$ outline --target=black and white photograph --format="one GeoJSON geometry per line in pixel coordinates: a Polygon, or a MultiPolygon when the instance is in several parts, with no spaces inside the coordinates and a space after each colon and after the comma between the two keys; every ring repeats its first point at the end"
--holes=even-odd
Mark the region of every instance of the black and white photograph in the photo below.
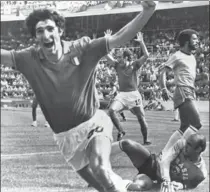
{"type": "Polygon", "coordinates": [[[209,1],[198,1],[164,0],[160,1],[146,0],[120,1],[103,0],[99,1],[1,1],[1,139],[1,192],[140,192],[144,191],[153,192],[209,192],[209,57],[209,1]]]}

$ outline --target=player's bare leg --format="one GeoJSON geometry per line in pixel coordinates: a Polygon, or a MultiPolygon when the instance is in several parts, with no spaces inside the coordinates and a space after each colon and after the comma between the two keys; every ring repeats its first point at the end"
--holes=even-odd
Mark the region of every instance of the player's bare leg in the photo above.
{"type": "Polygon", "coordinates": [[[36,127],[37,127],[37,112],[38,102],[36,98],[33,99],[32,108],[32,117],[33,121],[31,125],[31,126],[36,127]]]}
{"type": "Polygon", "coordinates": [[[179,107],[180,120],[181,124],[179,130],[175,131],[169,139],[163,150],[163,152],[167,151],[169,148],[175,144],[175,142],[183,136],[187,139],[189,136],[195,133],[202,127],[198,111],[193,101],[189,99],[186,99],[184,103],[182,103],[179,107]]]}
{"type": "Polygon", "coordinates": [[[130,159],[133,164],[137,169],[141,167],[150,156],[150,153],[148,149],[139,143],[136,142],[128,139],[124,139],[118,142],[118,143],[116,142],[112,144],[113,147],[113,151],[113,152],[117,150],[115,149],[117,146],[118,145],[121,150],[127,154],[127,155],[130,159]]]}
{"type": "Polygon", "coordinates": [[[76,172],[90,185],[87,185],[93,187],[97,190],[101,192],[105,191],[104,190],[104,189],[100,183],[96,180],[91,169],[90,169],[89,165],[87,166],[82,169],[76,172]]]}
{"type": "Polygon", "coordinates": [[[93,173],[94,173],[94,177],[100,184],[104,188],[106,192],[121,192],[121,191],[114,181],[114,176],[116,179],[116,177],[120,178],[119,176],[115,174],[112,170],[110,161],[111,147],[111,142],[109,138],[105,136],[95,136],[90,142],[87,149],[89,157],[90,162],[89,166],[93,173]]]}
{"type": "Polygon", "coordinates": [[[141,130],[143,137],[143,141],[144,145],[150,145],[151,143],[152,142],[148,141],[148,126],[145,118],[145,114],[144,111],[143,106],[140,106],[132,108],[133,113],[135,114],[137,118],[141,128],[141,130]]]}
{"type": "Polygon", "coordinates": [[[127,121],[126,120],[124,113],[125,112],[120,112],[121,118],[122,116],[123,121],[127,121]]]}
{"type": "Polygon", "coordinates": [[[120,112],[123,112],[121,111],[125,108],[123,104],[120,102],[116,100],[114,100],[111,105],[109,109],[109,114],[113,123],[117,129],[118,131],[118,135],[117,139],[118,141],[122,139],[122,138],[125,134],[125,131],[123,129],[117,114],[120,112]]]}

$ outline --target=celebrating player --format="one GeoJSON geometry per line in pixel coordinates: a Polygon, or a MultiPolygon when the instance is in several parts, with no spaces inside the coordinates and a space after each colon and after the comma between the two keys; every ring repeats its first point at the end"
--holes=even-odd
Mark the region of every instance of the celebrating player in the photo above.
{"type": "Polygon", "coordinates": [[[95,92],[95,69],[98,62],[102,57],[108,54],[109,50],[125,43],[134,37],[136,33],[142,29],[154,12],[156,5],[153,1],[142,1],[143,9],[140,14],[118,32],[108,38],[99,38],[91,41],[87,36],[72,42],[60,40],[64,33],[65,19],[54,10],[42,9],[35,10],[26,18],[26,25],[32,36],[36,39],[38,46],[34,46],[18,51],[14,51],[1,50],[1,64],[14,68],[24,74],[33,89],[39,104],[46,119],[49,123],[54,135],[55,140],[65,159],[80,176],[99,191],[116,192],[121,192],[126,190],[117,185],[113,178],[116,174],[112,171],[109,158],[110,156],[112,136],[112,122],[106,113],[97,108],[98,104],[95,92]]]}
{"type": "Polygon", "coordinates": [[[194,84],[196,79],[196,60],[192,52],[198,48],[199,39],[198,38],[198,34],[195,30],[189,29],[185,30],[181,31],[177,38],[180,46],[180,50],[173,54],[169,59],[163,66],[165,66],[161,68],[160,81],[160,85],[162,89],[164,99],[167,100],[169,99],[169,93],[166,87],[166,73],[173,69],[174,75],[174,82],[176,87],[174,93],[173,99],[174,103],[174,108],[179,110],[179,115],[181,124],[179,130],[175,131],[169,140],[163,151],[171,147],[183,134],[186,138],[190,135],[196,132],[202,127],[198,111],[196,107],[194,102],[195,98],[195,88],[194,84]]]}
{"type": "Polygon", "coordinates": [[[132,62],[131,56],[131,52],[128,50],[121,51],[123,50],[118,49],[116,55],[116,61],[110,54],[106,57],[113,61],[118,76],[119,86],[119,94],[115,98],[111,105],[110,104],[109,113],[111,118],[118,131],[118,135],[117,140],[121,140],[125,133],[119,120],[117,116],[117,113],[127,108],[131,110],[133,114],[135,114],[138,120],[140,125],[143,138],[143,143],[146,145],[152,144],[147,140],[148,132],[148,126],[146,122],[144,110],[141,96],[138,90],[138,74],[137,76],[138,71],[147,59],[149,55],[143,39],[143,35],[139,32],[135,40],[140,43],[140,46],[143,52],[143,56],[136,60],[132,62]]]}
{"type": "Polygon", "coordinates": [[[138,170],[138,174],[133,181],[134,183],[128,186],[128,190],[133,190],[137,191],[148,190],[152,188],[153,181],[158,181],[158,183],[161,183],[161,192],[171,192],[175,191],[179,189],[188,189],[197,187],[207,176],[207,171],[206,166],[201,154],[206,148],[206,140],[204,136],[199,134],[192,134],[187,140],[183,139],[178,140],[173,147],[166,152],[158,155],[150,153],[145,147],[138,143],[134,141],[128,139],[119,141],[112,144],[112,155],[116,154],[121,151],[125,152],[130,159],[134,166],[138,170]]]}

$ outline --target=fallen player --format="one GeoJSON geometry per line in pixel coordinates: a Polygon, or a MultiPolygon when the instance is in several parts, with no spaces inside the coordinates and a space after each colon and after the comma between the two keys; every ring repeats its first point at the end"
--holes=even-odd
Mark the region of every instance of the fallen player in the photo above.
{"type": "Polygon", "coordinates": [[[134,178],[132,182],[127,182],[127,191],[135,191],[150,190],[152,187],[154,182],[161,184],[160,192],[172,192],[183,189],[189,189],[196,188],[207,176],[207,171],[206,166],[201,154],[206,148],[206,140],[204,136],[199,134],[192,134],[186,141],[184,138],[177,141],[175,145],[166,152],[157,155],[149,152],[149,150],[139,143],[128,139],[119,141],[112,144],[112,155],[120,152],[121,151],[125,152],[130,159],[134,166],[138,171],[138,175],[134,178]]]}

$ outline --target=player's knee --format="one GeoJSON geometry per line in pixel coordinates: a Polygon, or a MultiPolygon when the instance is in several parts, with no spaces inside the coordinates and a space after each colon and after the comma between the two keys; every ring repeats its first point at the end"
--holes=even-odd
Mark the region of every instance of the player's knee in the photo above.
{"type": "Polygon", "coordinates": [[[137,119],[141,121],[145,119],[145,115],[143,111],[140,111],[136,112],[135,110],[135,114],[137,118],[137,119]]]}
{"type": "Polygon", "coordinates": [[[202,126],[201,122],[200,121],[199,119],[195,124],[191,125],[198,130],[200,130],[202,126]]]}
{"type": "Polygon", "coordinates": [[[116,115],[117,112],[118,111],[112,108],[110,108],[108,112],[110,116],[116,115]]]}
{"type": "Polygon", "coordinates": [[[180,133],[184,134],[183,133],[188,129],[189,126],[190,128],[190,124],[181,124],[181,125],[179,129],[180,133]]]}
{"type": "Polygon", "coordinates": [[[124,139],[120,141],[122,150],[126,152],[127,151],[128,151],[132,148],[133,144],[133,141],[129,139],[124,139]]]}

